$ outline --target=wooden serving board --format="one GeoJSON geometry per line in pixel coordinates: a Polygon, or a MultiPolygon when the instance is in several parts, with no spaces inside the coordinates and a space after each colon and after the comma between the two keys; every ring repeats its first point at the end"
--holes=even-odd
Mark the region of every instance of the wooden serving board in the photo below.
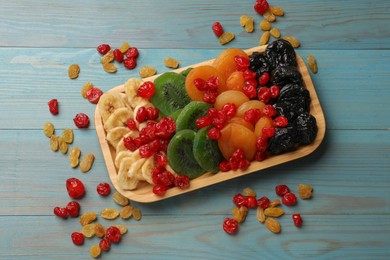
{"type": "MultiPolygon", "coordinates": [[[[267,157],[263,162],[253,161],[245,171],[239,170],[235,171],[221,172],[215,174],[207,173],[195,179],[191,180],[190,187],[184,190],[176,188],[168,189],[164,196],[157,196],[152,191],[152,186],[146,182],[140,182],[137,189],[129,191],[121,189],[117,183],[117,170],[114,163],[116,154],[114,149],[106,140],[106,133],[103,127],[103,124],[98,107],[95,111],[94,118],[96,130],[109,175],[113,185],[121,194],[134,201],[148,203],[158,201],[189,192],[211,185],[252,173],[277,165],[303,157],[311,153],[319,147],[324,137],[326,128],[324,115],[317,95],[313,84],[305,63],[300,56],[296,53],[299,71],[302,74],[304,85],[310,92],[311,100],[310,112],[316,119],[318,128],[318,132],[316,138],[312,144],[304,146],[300,146],[297,150],[279,155],[267,157]]],[[[175,72],[180,72],[190,67],[195,67],[203,65],[210,65],[214,60],[209,60],[203,62],[175,70],[175,72]]],[[[249,54],[255,51],[264,52],[266,46],[260,46],[245,50],[249,54]]],[[[116,92],[124,92],[124,85],[120,85],[110,90],[116,92]]],[[[146,81],[152,81],[160,75],[156,75],[142,80],[146,81]]]]}

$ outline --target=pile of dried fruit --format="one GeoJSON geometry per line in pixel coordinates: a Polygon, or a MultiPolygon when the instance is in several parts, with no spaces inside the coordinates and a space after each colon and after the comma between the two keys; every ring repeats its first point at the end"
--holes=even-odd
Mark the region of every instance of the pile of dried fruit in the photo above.
{"type": "MultiPolygon", "coordinates": [[[[291,191],[287,185],[277,185],[275,189],[276,194],[282,198],[281,201],[277,199],[271,201],[268,197],[264,196],[258,199],[256,198],[257,194],[250,188],[245,188],[242,193],[236,194],[233,198],[233,202],[235,205],[232,210],[232,217],[226,217],[223,223],[223,230],[229,234],[234,234],[238,232],[239,228],[239,224],[245,221],[247,217],[249,209],[256,209],[257,218],[260,223],[264,223],[268,230],[274,233],[281,233],[281,226],[279,222],[276,218],[278,218],[285,214],[285,211],[279,206],[283,204],[287,206],[294,206],[298,200],[295,194],[291,191]]],[[[298,184],[298,193],[300,198],[304,200],[309,199],[312,197],[313,188],[309,185],[305,184],[298,184]]],[[[303,222],[301,215],[296,213],[291,215],[293,222],[296,227],[301,227],[303,222]]]]}

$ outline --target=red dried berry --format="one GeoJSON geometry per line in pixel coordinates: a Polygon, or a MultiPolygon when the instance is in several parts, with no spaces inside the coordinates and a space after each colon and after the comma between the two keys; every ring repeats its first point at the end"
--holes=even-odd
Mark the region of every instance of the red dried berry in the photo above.
{"type": "Polygon", "coordinates": [[[101,44],[97,47],[97,51],[101,54],[104,55],[111,50],[111,48],[109,44],[101,44]]]}
{"type": "Polygon", "coordinates": [[[134,131],[138,130],[137,125],[134,119],[130,118],[129,118],[126,123],[129,129],[134,131]]]}
{"type": "Polygon", "coordinates": [[[139,147],[139,153],[142,158],[148,158],[152,156],[153,154],[152,150],[150,148],[149,144],[144,144],[139,147]]]}
{"type": "Polygon", "coordinates": [[[216,90],[218,90],[219,82],[219,77],[217,76],[213,76],[209,78],[208,79],[206,82],[206,90],[218,91],[216,90]]]}
{"type": "Polygon", "coordinates": [[[139,108],[136,114],[136,120],[140,123],[145,122],[148,118],[148,114],[146,108],[143,106],[139,108]]]}
{"type": "Polygon", "coordinates": [[[202,98],[204,102],[211,103],[209,104],[214,104],[218,95],[218,91],[216,90],[205,90],[202,98]]]}
{"type": "Polygon", "coordinates": [[[277,113],[276,109],[273,106],[269,104],[267,104],[262,110],[263,114],[266,116],[270,117],[274,117],[277,113]]]}
{"type": "Polygon", "coordinates": [[[301,227],[303,222],[300,214],[292,214],[292,218],[295,226],[297,227],[301,227]]]}
{"type": "Polygon", "coordinates": [[[111,190],[110,184],[106,182],[103,182],[98,184],[96,189],[98,194],[102,196],[108,196],[110,194],[111,190]]]}
{"type": "Polygon", "coordinates": [[[250,62],[248,58],[244,56],[243,56],[238,55],[234,57],[234,60],[236,64],[236,69],[239,71],[246,71],[250,65],[250,62]]]}
{"type": "Polygon", "coordinates": [[[240,161],[239,164],[238,168],[242,170],[245,170],[249,167],[250,163],[248,160],[244,159],[240,161]]]}
{"type": "Polygon", "coordinates": [[[206,115],[196,119],[195,123],[197,128],[199,129],[209,126],[211,123],[211,119],[210,117],[206,115]]]}
{"type": "Polygon", "coordinates": [[[185,189],[189,188],[190,184],[190,180],[188,176],[184,175],[176,175],[175,178],[174,182],[174,186],[179,188],[180,189],[185,189]]]}
{"type": "Polygon", "coordinates": [[[258,80],[260,85],[263,86],[264,86],[269,82],[270,76],[268,72],[264,72],[259,78],[259,80],[258,80]]]}
{"type": "Polygon", "coordinates": [[[82,245],[84,242],[84,235],[82,233],[78,232],[73,232],[71,235],[72,242],[76,245],[82,245]]]}
{"type": "Polygon", "coordinates": [[[217,140],[221,138],[221,132],[218,128],[214,127],[213,127],[209,129],[207,133],[208,137],[213,140],[217,140]]]}
{"type": "Polygon", "coordinates": [[[78,113],[73,119],[73,120],[75,124],[78,128],[87,128],[89,124],[89,118],[86,114],[82,113],[78,113]]]}
{"type": "Polygon", "coordinates": [[[282,185],[278,185],[275,187],[275,191],[278,196],[284,196],[285,194],[290,192],[290,190],[288,186],[283,184],[282,185]]]}
{"type": "Polygon", "coordinates": [[[58,101],[57,99],[53,99],[49,101],[48,104],[50,113],[54,115],[57,115],[59,111],[58,106],[58,101]]]}
{"type": "Polygon", "coordinates": [[[279,117],[276,117],[273,121],[274,126],[279,127],[286,127],[288,124],[288,119],[286,117],[282,116],[277,116],[279,117]]]}
{"type": "Polygon", "coordinates": [[[268,146],[268,138],[265,136],[261,136],[257,138],[256,143],[256,147],[258,151],[265,152],[268,146]]]}
{"type": "Polygon", "coordinates": [[[260,87],[258,93],[258,99],[264,103],[267,104],[271,98],[271,94],[269,88],[265,87],[260,87]]]}
{"type": "MultiPolygon", "coordinates": [[[[246,69],[243,74],[244,75],[244,79],[247,80],[255,79],[257,75],[256,72],[253,71],[249,69],[246,69]]],[[[256,83],[257,86],[257,81],[255,81],[256,83]]]]}
{"type": "Polygon", "coordinates": [[[93,87],[86,92],[86,96],[90,103],[97,104],[101,96],[102,94],[103,96],[103,91],[100,89],[96,87],[93,87]]]}
{"type": "Polygon", "coordinates": [[[296,195],[290,192],[289,192],[285,194],[284,194],[282,198],[282,203],[288,206],[292,206],[296,204],[297,200],[297,199],[296,195]]]}
{"type": "Polygon", "coordinates": [[[273,127],[264,127],[262,130],[262,134],[269,138],[273,137],[275,134],[275,128],[273,127]]]}
{"type": "Polygon", "coordinates": [[[70,201],[66,206],[66,209],[70,217],[77,217],[79,216],[80,208],[80,204],[78,202],[74,201],[70,201]]]}
{"type": "Polygon", "coordinates": [[[259,119],[260,119],[261,115],[261,111],[258,109],[252,108],[254,109],[248,109],[244,114],[244,120],[253,124],[256,124],[259,119]]]}
{"type": "Polygon", "coordinates": [[[256,151],[255,157],[256,161],[263,161],[266,157],[266,152],[264,151],[256,151]]]}
{"type": "Polygon", "coordinates": [[[218,22],[216,22],[212,25],[212,29],[214,33],[217,37],[220,37],[223,33],[224,32],[223,29],[222,25],[218,22]]]}
{"type": "Polygon", "coordinates": [[[226,115],[226,117],[228,120],[232,118],[236,115],[237,111],[237,108],[235,104],[231,103],[228,103],[223,106],[221,111],[226,115]]]}
{"type": "Polygon", "coordinates": [[[158,196],[162,196],[166,193],[167,187],[161,184],[157,184],[155,185],[154,185],[152,190],[154,194],[158,196]]]}
{"type": "Polygon", "coordinates": [[[242,194],[238,193],[240,194],[236,194],[233,198],[233,202],[237,207],[246,206],[247,206],[247,201],[245,197],[242,194]]]}
{"type": "Polygon", "coordinates": [[[128,58],[124,60],[124,67],[131,70],[135,68],[137,66],[137,62],[135,58],[128,58]]]}
{"type": "Polygon", "coordinates": [[[221,163],[220,161],[219,167],[220,171],[225,172],[230,171],[231,169],[230,163],[227,161],[222,161],[221,163]]]}
{"type": "Polygon", "coordinates": [[[270,203],[270,202],[269,198],[268,198],[264,196],[262,197],[261,198],[257,200],[257,206],[259,206],[259,207],[264,209],[268,207],[269,207],[270,203]]]}
{"type": "Polygon", "coordinates": [[[70,178],[66,180],[66,188],[70,197],[76,199],[78,199],[84,196],[85,194],[85,188],[83,184],[79,179],[75,178],[70,178]]]}
{"type": "Polygon", "coordinates": [[[53,212],[55,215],[64,219],[66,219],[68,215],[68,212],[66,208],[56,207],[53,210],[53,212]]]}
{"type": "Polygon", "coordinates": [[[104,251],[109,251],[111,247],[111,244],[109,240],[105,238],[103,238],[99,243],[99,247],[104,251]]]}
{"type": "Polygon", "coordinates": [[[138,147],[135,141],[132,137],[128,136],[123,138],[124,146],[131,151],[135,151],[139,146],[138,147]]]}
{"type": "MultiPolygon", "coordinates": [[[[254,84],[249,83],[248,85],[249,80],[244,82],[244,85],[242,89],[245,95],[250,99],[251,99],[255,98],[257,94],[256,93],[256,87],[252,85],[254,84]]],[[[250,81],[252,81],[251,79],[250,81]]],[[[253,81],[255,81],[254,79],[253,81]]]]}
{"type": "Polygon", "coordinates": [[[139,54],[139,52],[137,48],[136,47],[132,47],[128,49],[126,53],[126,57],[129,58],[137,58],[139,54]]]}
{"type": "Polygon", "coordinates": [[[145,82],[138,88],[137,93],[140,97],[142,97],[146,99],[149,99],[154,95],[155,91],[155,86],[153,82],[149,81],[148,81],[146,82],[145,82]]]}
{"type": "Polygon", "coordinates": [[[213,115],[212,120],[212,122],[213,126],[220,130],[224,127],[228,119],[226,115],[223,111],[218,111],[213,115]]]}
{"type": "Polygon", "coordinates": [[[158,108],[148,107],[147,109],[146,107],[147,114],[147,118],[150,120],[156,120],[159,116],[159,110],[158,108]]]}
{"type": "Polygon", "coordinates": [[[124,58],[124,56],[122,52],[118,49],[115,49],[113,52],[115,60],[120,63],[123,62],[124,58]]]}
{"type": "Polygon", "coordinates": [[[155,126],[155,130],[154,132],[156,137],[158,137],[164,139],[168,139],[176,130],[176,124],[172,117],[163,117],[155,126]]]}
{"type": "Polygon", "coordinates": [[[164,170],[164,172],[163,170],[159,176],[158,183],[156,184],[161,184],[168,188],[171,187],[173,187],[175,183],[175,177],[170,171],[164,170]]]}
{"type": "Polygon", "coordinates": [[[195,78],[193,82],[195,86],[199,91],[203,91],[206,90],[207,86],[207,82],[203,79],[199,78],[195,78]]]}
{"type": "Polygon", "coordinates": [[[274,85],[269,88],[270,90],[271,98],[276,98],[278,97],[280,93],[280,88],[278,87],[280,86],[274,85]]]}
{"type": "Polygon", "coordinates": [[[110,226],[110,227],[106,229],[106,232],[105,237],[109,242],[113,243],[117,243],[119,242],[121,238],[121,234],[119,229],[118,228],[114,226],[110,226]]]}
{"type": "Polygon", "coordinates": [[[247,199],[247,207],[252,208],[258,207],[257,206],[257,201],[255,196],[247,196],[246,201],[247,199]]]}
{"type": "Polygon", "coordinates": [[[258,14],[262,15],[268,10],[269,6],[268,2],[265,0],[257,0],[255,4],[254,5],[254,9],[258,14]]]}
{"type": "Polygon", "coordinates": [[[238,230],[238,222],[232,218],[226,217],[223,223],[223,229],[226,233],[231,234],[235,234],[238,230]]]}
{"type": "Polygon", "coordinates": [[[168,162],[167,156],[163,153],[161,152],[157,152],[159,153],[155,153],[153,158],[154,160],[154,165],[158,168],[162,168],[167,166],[168,162]]]}

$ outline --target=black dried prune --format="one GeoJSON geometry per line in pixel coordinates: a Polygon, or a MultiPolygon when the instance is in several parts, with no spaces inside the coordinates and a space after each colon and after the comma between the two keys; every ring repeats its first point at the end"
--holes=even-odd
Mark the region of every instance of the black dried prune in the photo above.
{"type": "Polygon", "coordinates": [[[280,87],[281,89],[285,85],[289,83],[293,83],[302,84],[302,78],[301,74],[297,68],[298,67],[292,66],[279,66],[271,72],[271,83],[280,87]]]}
{"type": "Polygon", "coordinates": [[[303,100],[302,97],[298,97],[291,100],[292,102],[288,101],[275,103],[274,107],[276,110],[278,115],[286,117],[290,123],[291,122],[294,121],[298,115],[307,111],[306,105],[303,100]]]}
{"type": "Polygon", "coordinates": [[[249,69],[257,73],[257,77],[259,77],[265,72],[269,72],[270,70],[270,66],[268,61],[265,56],[261,53],[257,52],[253,52],[249,57],[250,64],[249,69]]]}
{"type": "Polygon", "coordinates": [[[275,68],[279,66],[297,66],[296,57],[295,51],[291,44],[288,41],[281,39],[275,41],[268,45],[265,51],[265,56],[267,59],[269,63],[272,68],[275,68]]]}
{"type": "Polygon", "coordinates": [[[268,150],[270,154],[276,155],[295,150],[299,145],[299,141],[297,138],[297,133],[296,129],[294,125],[289,125],[289,126],[282,128],[275,128],[275,135],[269,139],[268,144],[268,150]]]}
{"type": "Polygon", "coordinates": [[[308,113],[302,113],[297,116],[295,121],[297,132],[298,139],[301,145],[306,145],[312,143],[316,137],[318,130],[315,117],[308,113]]]}
{"type": "Polygon", "coordinates": [[[299,84],[293,84],[288,84],[283,87],[280,91],[280,93],[277,101],[280,102],[293,100],[294,98],[301,97],[305,100],[306,108],[310,105],[311,100],[309,91],[306,88],[299,84]]]}

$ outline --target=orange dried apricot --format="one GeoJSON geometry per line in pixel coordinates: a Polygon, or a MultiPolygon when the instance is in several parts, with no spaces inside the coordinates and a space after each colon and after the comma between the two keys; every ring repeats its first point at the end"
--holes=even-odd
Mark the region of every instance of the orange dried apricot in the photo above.
{"type": "Polygon", "coordinates": [[[236,56],[241,56],[248,57],[248,55],[242,50],[238,48],[228,48],[220,53],[217,57],[213,62],[212,64],[222,75],[226,80],[229,77],[232,72],[236,71],[236,64],[234,58],[236,56]]]}

